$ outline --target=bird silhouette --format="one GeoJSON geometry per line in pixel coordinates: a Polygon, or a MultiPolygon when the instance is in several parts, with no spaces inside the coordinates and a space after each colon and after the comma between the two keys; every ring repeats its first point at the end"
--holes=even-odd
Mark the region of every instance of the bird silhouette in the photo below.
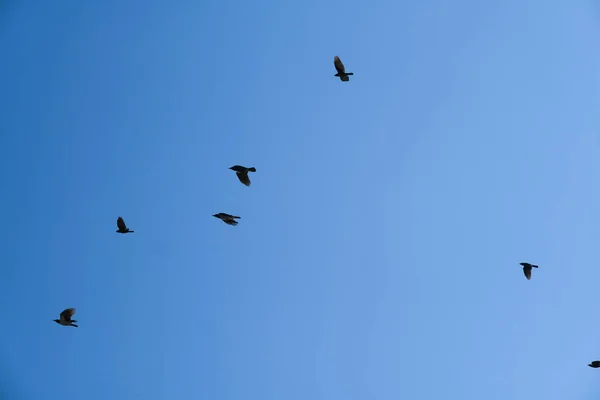
{"type": "Polygon", "coordinates": [[[251,182],[248,176],[248,172],[256,172],[256,168],[252,167],[248,168],[238,165],[233,165],[235,166],[230,167],[231,170],[236,171],[236,174],[238,178],[241,183],[247,186],[251,186],[251,182]]]}
{"type": "Polygon", "coordinates": [[[66,309],[60,313],[60,319],[55,319],[54,322],[64,326],[68,326],[79,327],[73,323],[78,321],[71,319],[71,318],[75,313],[75,308],[69,308],[67,309],[66,309]]]}
{"type": "Polygon", "coordinates": [[[132,233],[135,231],[128,229],[122,217],[119,216],[117,220],[117,224],[118,230],[115,232],[124,234],[128,233],[132,233]]]}
{"type": "Polygon", "coordinates": [[[594,368],[599,368],[600,366],[600,361],[593,361],[587,366],[594,368]]]}
{"type": "Polygon", "coordinates": [[[341,81],[345,82],[349,81],[349,76],[354,74],[352,72],[348,73],[345,72],[345,67],[344,65],[338,56],[334,56],[334,65],[338,73],[333,76],[340,77],[341,81]]]}
{"type": "Polygon", "coordinates": [[[537,267],[539,266],[530,264],[530,263],[523,262],[519,264],[523,266],[523,271],[526,278],[529,280],[531,279],[531,274],[532,268],[539,268],[537,267]]]}
{"type": "Polygon", "coordinates": [[[213,216],[220,219],[224,222],[229,225],[235,226],[239,223],[234,219],[240,219],[241,217],[228,214],[224,213],[217,213],[219,214],[214,214],[213,216]]]}

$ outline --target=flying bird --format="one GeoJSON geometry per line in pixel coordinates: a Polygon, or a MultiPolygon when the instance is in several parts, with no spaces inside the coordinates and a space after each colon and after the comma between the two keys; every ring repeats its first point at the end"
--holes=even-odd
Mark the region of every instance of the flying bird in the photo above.
{"type": "Polygon", "coordinates": [[[220,219],[224,222],[229,225],[235,226],[239,223],[234,219],[238,219],[241,217],[237,216],[233,216],[225,213],[217,213],[219,214],[214,214],[213,216],[220,219]]]}
{"type": "Polygon", "coordinates": [[[338,73],[333,76],[340,77],[341,81],[345,82],[349,81],[349,76],[354,74],[352,73],[347,73],[346,74],[344,65],[338,56],[334,56],[334,65],[338,73]]]}
{"type": "Polygon", "coordinates": [[[64,326],[70,326],[77,327],[79,326],[74,324],[74,322],[78,322],[77,321],[70,318],[75,314],[75,308],[69,308],[60,313],[60,319],[55,319],[54,322],[64,326]]]}
{"type": "Polygon", "coordinates": [[[593,361],[587,366],[594,368],[599,368],[600,366],[600,361],[593,361]]]}
{"type": "Polygon", "coordinates": [[[242,183],[247,186],[251,186],[251,182],[248,176],[248,172],[256,172],[256,168],[252,167],[248,168],[238,165],[235,165],[229,168],[230,169],[236,171],[236,174],[241,183],[242,183]]]}
{"type": "Polygon", "coordinates": [[[523,266],[523,271],[526,278],[529,280],[531,279],[531,274],[532,268],[539,268],[537,267],[539,266],[530,264],[530,263],[523,262],[519,264],[523,266]]]}
{"type": "Polygon", "coordinates": [[[135,231],[128,229],[122,217],[118,217],[117,222],[117,224],[118,230],[115,232],[124,234],[128,233],[132,233],[135,231]]]}

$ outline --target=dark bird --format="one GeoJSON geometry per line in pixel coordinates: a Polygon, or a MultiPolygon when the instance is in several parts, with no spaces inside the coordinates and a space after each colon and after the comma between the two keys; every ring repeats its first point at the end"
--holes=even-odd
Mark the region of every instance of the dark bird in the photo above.
{"type": "Polygon", "coordinates": [[[338,73],[333,76],[340,77],[341,81],[345,82],[349,81],[349,76],[354,74],[352,73],[346,73],[345,71],[345,67],[344,65],[338,56],[334,56],[334,65],[338,73]]]}
{"type": "Polygon", "coordinates": [[[75,314],[75,308],[69,308],[60,313],[60,319],[55,319],[54,322],[64,326],[70,326],[77,327],[79,326],[74,324],[74,322],[78,322],[77,321],[70,318],[75,314]]]}
{"type": "Polygon", "coordinates": [[[600,361],[593,361],[587,366],[594,368],[599,368],[600,366],[600,361]]]}
{"type": "Polygon", "coordinates": [[[117,224],[118,230],[115,232],[124,234],[127,233],[132,233],[135,231],[128,229],[122,217],[118,217],[117,222],[117,224]]]}
{"type": "Polygon", "coordinates": [[[236,165],[229,168],[230,169],[236,171],[236,174],[241,183],[242,183],[247,186],[251,186],[251,182],[248,176],[248,172],[256,172],[256,168],[252,167],[248,168],[238,165],[236,165]]]}
{"type": "Polygon", "coordinates": [[[225,213],[217,213],[219,214],[214,214],[213,216],[220,219],[224,222],[229,225],[235,226],[239,223],[234,219],[238,219],[241,217],[237,216],[233,216],[225,213]]]}
{"type": "Polygon", "coordinates": [[[530,280],[531,278],[531,274],[532,268],[539,268],[537,267],[539,266],[530,264],[530,263],[523,262],[519,264],[523,266],[523,271],[527,280],[530,280]]]}

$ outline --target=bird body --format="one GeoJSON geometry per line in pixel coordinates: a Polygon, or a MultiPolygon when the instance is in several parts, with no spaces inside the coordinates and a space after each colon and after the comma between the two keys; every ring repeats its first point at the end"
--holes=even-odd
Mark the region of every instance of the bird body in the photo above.
{"type": "Polygon", "coordinates": [[[600,361],[593,361],[587,365],[593,368],[599,368],[600,366],[600,361]]]}
{"type": "Polygon", "coordinates": [[[134,231],[129,229],[126,225],[122,217],[119,216],[117,220],[117,224],[118,230],[115,232],[124,234],[129,233],[133,233],[134,231]]]}
{"type": "Polygon", "coordinates": [[[241,217],[228,214],[224,213],[217,213],[219,214],[214,214],[213,216],[220,219],[224,222],[229,225],[235,226],[239,223],[234,219],[240,219],[241,217]]]}
{"type": "Polygon", "coordinates": [[[71,319],[71,318],[75,313],[75,308],[69,308],[60,313],[60,319],[58,319],[52,320],[55,322],[61,325],[66,326],[68,326],[79,327],[73,323],[78,321],[71,319]]]}
{"type": "Polygon", "coordinates": [[[349,76],[354,74],[352,72],[348,73],[345,72],[345,67],[341,60],[338,56],[334,56],[334,65],[338,73],[333,76],[340,77],[341,81],[345,82],[349,81],[349,76]]]}
{"type": "Polygon", "coordinates": [[[252,167],[248,168],[238,165],[233,165],[235,166],[230,167],[231,170],[236,171],[236,174],[241,183],[247,186],[251,186],[251,182],[248,176],[248,172],[256,172],[256,168],[252,167]]]}
{"type": "Polygon", "coordinates": [[[526,262],[522,262],[519,264],[523,266],[523,271],[525,276],[529,281],[531,278],[531,274],[532,268],[538,268],[538,266],[526,262]]]}

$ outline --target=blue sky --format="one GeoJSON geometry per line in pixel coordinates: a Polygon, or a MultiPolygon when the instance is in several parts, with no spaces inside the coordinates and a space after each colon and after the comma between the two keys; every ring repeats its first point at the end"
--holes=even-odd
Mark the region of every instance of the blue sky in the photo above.
{"type": "Polygon", "coordinates": [[[0,2],[0,156],[4,225],[2,243],[0,386],[5,399],[284,399],[288,400],[441,399],[597,399],[600,392],[600,373],[586,364],[600,357],[597,311],[600,140],[600,7],[590,1],[508,1],[491,5],[477,0],[401,2],[261,1],[194,1],[16,2],[0,2]],[[257,167],[250,188],[241,185],[228,167],[237,164],[257,167]],[[66,307],[76,307],[79,329],[62,327],[51,321],[66,307]],[[334,77],[333,56],[338,54],[354,75],[347,84],[334,77]],[[220,211],[242,216],[238,227],[229,227],[211,216],[220,211]],[[529,282],[522,275],[521,260],[541,265],[529,282]],[[116,235],[115,219],[121,214],[135,234],[116,235]]]}

